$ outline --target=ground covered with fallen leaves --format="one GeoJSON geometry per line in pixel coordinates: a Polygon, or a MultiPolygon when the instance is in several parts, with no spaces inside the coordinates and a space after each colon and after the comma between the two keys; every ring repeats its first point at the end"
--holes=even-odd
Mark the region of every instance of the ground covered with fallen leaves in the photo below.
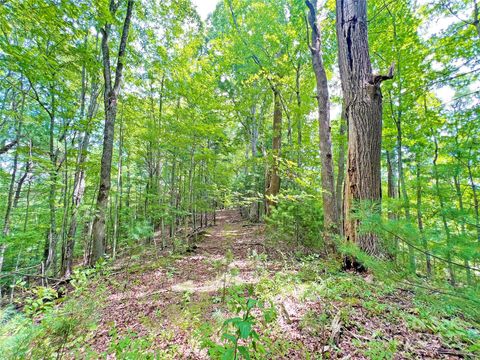
{"type": "Polygon", "coordinates": [[[76,294],[38,321],[45,323],[35,336],[29,334],[30,343],[22,353],[11,347],[12,358],[25,358],[120,359],[207,359],[217,357],[211,347],[228,347],[229,342],[225,322],[233,317],[243,315],[238,309],[239,300],[252,298],[264,308],[252,309],[253,328],[258,335],[254,340],[246,337],[238,342],[248,348],[250,358],[261,359],[441,359],[478,358],[480,339],[477,322],[453,308],[449,313],[441,302],[437,310],[431,294],[420,294],[412,289],[399,287],[381,280],[371,274],[357,274],[341,271],[338,261],[326,259],[314,254],[299,255],[279,246],[266,232],[265,226],[244,221],[236,210],[218,211],[216,223],[192,238],[187,249],[172,251],[171,247],[159,251],[154,242],[108,265],[92,280],[77,286],[76,294]],[[271,319],[267,322],[263,316],[267,310],[271,319]]]}
{"type": "Polygon", "coordinates": [[[150,257],[144,253],[132,259],[125,258],[116,265],[116,270],[106,279],[105,304],[101,307],[98,326],[88,341],[88,346],[97,353],[109,354],[114,359],[119,350],[111,343],[126,337],[130,340],[143,339],[147,342],[146,353],[156,353],[160,358],[185,359],[209,359],[208,350],[202,347],[202,324],[209,323],[219,331],[229,312],[225,303],[230,288],[253,287],[253,294],[271,303],[276,312],[276,321],[259,329],[259,333],[267,339],[268,358],[287,359],[330,358],[357,359],[419,359],[462,358],[474,355],[468,351],[469,339],[464,336],[470,330],[478,335],[478,331],[459,318],[441,319],[422,314],[411,291],[386,287],[369,274],[363,276],[340,272],[336,269],[319,268],[321,261],[313,256],[302,261],[290,260],[292,254],[277,252],[265,241],[264,226],[243,222],[236,210],[226,210],[217,214],[217,222],[195,244],[190,252],[182,255],[168,255],[164,252],[150,257]],[[450,333],[446,335],[439,330],[443,326],[449,328],[450,333]]]}

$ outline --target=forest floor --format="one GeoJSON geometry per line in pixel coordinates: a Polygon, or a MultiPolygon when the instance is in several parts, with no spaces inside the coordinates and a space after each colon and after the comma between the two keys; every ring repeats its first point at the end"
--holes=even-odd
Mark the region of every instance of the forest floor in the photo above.
{"type": "Polygon", "coordinates": [[[269,245],[266,239],[264,226],[250,224],[241,220],[236,210],[218,211],[216,226],[210,226],[191,252],[180,255],[143,253],[118,260],[105,280],[101,304],[97,313],[98,323],[85,341],[89,344],[80,352],[87,357],[87,352],[102,353],[108,358],[140,358],[136,356],[126,357],[122,354],[138,354],[155,353],[158,359],[208,359],[207,349],[201,347],[208,339],[215,339],[218,344],[223,322],[231,316],[232,305],[229,301],[232,291],[243,292],[250,288],[250,296],[261,299],[275,310],[276,316],[272,323],[258,321],[255,328],[265,349],[264,355],[254,358],[277,359],[307,359],[332,358],[355,359],[441,359],[474,358],[469,331],[478,336],[478,331],[468,322],[458,317],[443,317],[414,297],[411,290],[400,290],[377,281],[372,275],[360,275],[344,272],[314,256],[293,260],[294,254],[283,254],[269,245]]]}

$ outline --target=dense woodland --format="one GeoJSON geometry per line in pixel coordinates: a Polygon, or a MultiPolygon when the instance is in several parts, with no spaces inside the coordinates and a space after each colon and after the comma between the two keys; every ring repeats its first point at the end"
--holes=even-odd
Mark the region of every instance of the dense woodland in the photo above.
{"type": "MultiPolygon", "coordinates": [[[[136,336],[122,338],[120,329],[108,338],[116,346],[101,350],[118,358],[220,358],[224,359],[313,358],[474,358],[480,349],[479,313],[480,249],[480,3],[476,0],[306,0],[221,0],[206,20],[201,18],[191,0],[4,0],[0,2],[0,299],[3,305],[0,347],[11,358],[102,358],[96,344],[88,351],[70,338],[93,331],[71,313],[88,299],[103,298],[101,288],[120,272],[142,264],[163,264],[167,275],[178,259],[196,252],[211,236],[226,244],[236,241],[234,232],[242,228],[253,238],[248,257],[263,260],[266,272],[273,260],[311,274],[335,273],[332,288],[352,278],[375,291],[398,292],[397,285],[409,289],[401,298],[429,319],[427,308],[449,319],[450,329],[443,323],[424,327],[448,340],[438,352],[420,353],[386,345],[376,352],[371,344],[360,354],[362,333],[342,342],[340,334],[352,333],[345,319],[336,333],[335,310],[322,330],[308,336],[321,344],[320,348],[288,353],[269,343],[253,317],[254,310],[289,317],[289,309],[261,296],[263,290],[247,288],[225,282],[232,262],[248,255],[227,245],[218,269],[224,269],[220,306],[240,305],[240,322],[225,320],[222,329],[232,325],[232,335],[201,341],[203,353],[155,353],[154,340],[136,336]],[[411,305],[421,295],[424,306],[411,305]]],[[[199,304],[196,291],[182,290],[184,303],[199,304]]],[[[353,285],[342,290],[354,297],[364,292],[353,285]]],[[[129,276],[122,278],[125,288],[134,282],[129,276]]],[[[272,278],[279,274],[278,266],[265,277],[272,278]]],[[[312,284],[322,282],[313,275],[312,284]]]]}

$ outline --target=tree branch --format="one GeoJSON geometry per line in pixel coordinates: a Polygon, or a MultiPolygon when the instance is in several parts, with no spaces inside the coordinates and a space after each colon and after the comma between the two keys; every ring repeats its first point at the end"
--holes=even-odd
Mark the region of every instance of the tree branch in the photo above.
{"type": "Polygon", "coordinates": [[[127,11],[122,31],[121,39],[120,43],[115,74],[115,82],[113,90],[117,95],[119,90],[121,82],[122,76],[122,72],[124,64],[123,63],[123,59],[125,55],[126,47],[130,25],[133,10],[134,0],[129,0],[127,6],[127,11]]]}
{"type": "Polygon", "coordinates": [[[1,155],[7,152],[12,148],[18,143],[18,139],[15,139],[15,140],[7,144],[0,148],[0,155],[1,155]]]}
{"type": "Polygon", "coordinates": [[[372,85],[379,86],[383,81],[393,79],[394,75],[394,70],[395,64],[396,63],[392,62],[387,75],[372,75],[372,77],[370,81],[368,82],[372,85]]]}

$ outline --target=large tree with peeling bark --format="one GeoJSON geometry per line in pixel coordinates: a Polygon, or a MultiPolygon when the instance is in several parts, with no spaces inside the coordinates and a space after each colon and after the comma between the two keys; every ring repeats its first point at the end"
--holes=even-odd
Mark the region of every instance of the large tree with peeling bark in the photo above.
{"type": "MultiPolygon", "coordinates": [[[[384,251],[377,236],[372,233],[359,233],[360,220],[354,216],[355,208],[360,202],[371,202],[379,212],[381,201],[381,150],[382,128],[382,96],[380,87],[383,80],[393,77],[393,68],[391,67],[388,75],[373,75],[368,46],[367,23],[367,5],[366,0],[337,0],[336,5],[338,52],[338,58],[348,126],[348,144],[347,173],[344,191],[344,233],[347,241],[357,244],[362,250],[371,255],[382,256],[384,251]]],[[[356,261],[348,258],[345,263],[346,267],[357,266],[356,261]]]]}

